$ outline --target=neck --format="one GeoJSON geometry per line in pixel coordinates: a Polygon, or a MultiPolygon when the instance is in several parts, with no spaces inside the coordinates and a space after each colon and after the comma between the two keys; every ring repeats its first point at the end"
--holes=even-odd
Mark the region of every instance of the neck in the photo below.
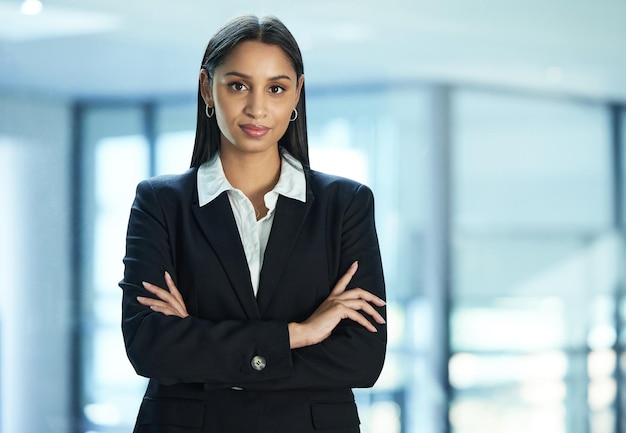
{"type": "Polygon", "coordinates": [[[234,152],[224,148],[220,153],[221,160],[224,172],[226,177],[233,187],[242,191],[251,201],[256,206],[263,204],[263,198],[266,193],[272,190],[278,181],[280,175],[281,161],[280,155],[277,147],[266,152],[250,153],[234,152]]]}

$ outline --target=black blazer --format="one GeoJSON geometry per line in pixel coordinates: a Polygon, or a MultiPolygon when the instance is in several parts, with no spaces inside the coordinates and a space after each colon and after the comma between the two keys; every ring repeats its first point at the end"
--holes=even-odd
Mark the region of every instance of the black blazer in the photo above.
{"type": "Polygon", "coordinates": [[[385,299],[383,274],[374,220],[373,196],[369,188],[354,181],[306,170],[307,203],[279,196],[261,273],[258,294],[254,296],[245,255],[226,192],[201,208],[198,204],[196,168],[181,175],[157,177],[140,183],[130,215],[124,264],[122,326],[127,354],[137,373],[151,379],[138,415],[135,432],[204,432],[227,433],[246,432],[359,432],[359,421],[351,388],[372,386],[380,374],[385,356],[386,328],[373,322],[379,332],[373,334],[351,320],[343,320],[329,338],[319,344],[294,350],[289,348],[288,321],[301,322],[310,316],[353,262],[359,260],[359,268],[349,287],[360,287],[385,299]],[[164,273],[167,269],[183,296],[190,316],[184,319],[155,312],[137,302],[136,296],[150,296],[140,283],[147,281],[165,288],[164,273]]]}

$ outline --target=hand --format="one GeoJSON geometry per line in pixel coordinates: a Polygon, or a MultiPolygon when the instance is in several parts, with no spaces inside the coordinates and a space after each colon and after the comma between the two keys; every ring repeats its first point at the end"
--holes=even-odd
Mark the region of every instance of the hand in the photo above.
{"type": "Polygon", "coordinates": [[[154,311],[159,312],[168,316],[173,315],[183,318],[187,317],[188,315],[184,301],[181,294],[175,285],[173,279],[167,271],[165,273],[165,280],[168,287],[169,291],[163,289],[157,286],[147,282],[142,282],[144,288],[151,293],[157,296],[160,299],[156,299],[147,297],[137,297],[137,301],[141,304],[149,307],[154,311]]]}
{"type": "Polygon", "coordinates": [[[348,270],[339,280],[327,298],[308,319],[300,323],[289,323],[290,348],[294,349],[319,343],[329,337],[341,320],[350,319],[356,322],[371,332],[377,332],[376,327],[358,311],[368,314],[379,324],[384,324],[385,320],[375,309],[371,304],[381,307],[385,305],[384,301],[368,291],[358,288],[345,290],[358,268],[358,262],[354,262],[348,270]]]}

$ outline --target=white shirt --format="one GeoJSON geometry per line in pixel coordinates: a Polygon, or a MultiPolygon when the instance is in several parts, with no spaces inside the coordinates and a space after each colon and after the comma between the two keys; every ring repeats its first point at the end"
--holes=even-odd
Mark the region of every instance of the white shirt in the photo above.
{"type": "Polygon", "coordinates": [[[306,203],[306,182],[302,164],[287,152],[282,150],[281,157],[281,170],[278,182],[271,191],[265,194],[264,199],[265,205],[268,210],[266,216],[257,221],[254,207],[251,202],[242,192],[231,185],[225,176],[219,153],[199,167],[197,174],[197,183],[199,203],[201,207],[208,204],[226,190],[230,202],[246,257],[255,297],[258,291],[260,275],[264,255],[274,218],[276,204],[279,194],[306,203]]]}

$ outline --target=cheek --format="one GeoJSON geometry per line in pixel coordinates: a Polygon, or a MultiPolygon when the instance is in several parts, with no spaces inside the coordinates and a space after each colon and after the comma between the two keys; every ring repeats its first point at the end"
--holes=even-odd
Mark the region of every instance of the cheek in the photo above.
{"type": "Polygon", "coordinates": [[[221,86],[214,92],[214,102],[217,107],[224,117],[229,117],[236,110],[239,105],[241,105],[241,101],[236,98],[226,89],[221,86]]]}
{"type": "Polygon", "coordinates": [[[237,104],[230,101],[226,98],[221,97],[218,95],[216,95],[215,102],[216,118],[218,125],[223,132],[227,132],[227,128],[231,127],[229,125],[237,115],[240,109],[237,104]]]}
{"type": "Polygon", "coordinates": [[[276,110],[275,111],[275,119],[282,124],[283,123],[288,124],[292,115],[293,110],[293,106],[295,106],[295,103],[292,107],[292,105],[288,103],[289,104],[281,104],[281,106],[276,110]]]}
{"type": "Polygon", "coordinates": [[[230,141],[234,140],[233,139],[231,130],[232,128],[230,122],[231,117],[226,106],[219,105],[216,100],[215,116],[218,127],[222,135],[230,141]]]}

